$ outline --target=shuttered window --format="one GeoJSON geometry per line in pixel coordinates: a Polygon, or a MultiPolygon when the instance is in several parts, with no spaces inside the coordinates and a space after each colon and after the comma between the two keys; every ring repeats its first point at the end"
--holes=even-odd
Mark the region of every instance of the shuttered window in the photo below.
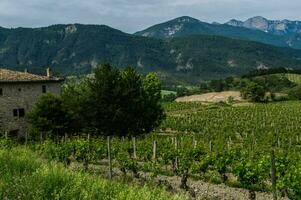
{"type": "Polygon", "coordinates": [[[19,109],[13,109],[13,115],[14,117],[18,117],[21,118],[25,116],[25,109],[23,108],[19,109]]]}

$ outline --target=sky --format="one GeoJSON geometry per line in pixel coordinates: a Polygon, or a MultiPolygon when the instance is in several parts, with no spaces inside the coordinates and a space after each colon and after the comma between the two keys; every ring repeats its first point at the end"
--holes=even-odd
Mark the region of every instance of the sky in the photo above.
{"type": "Polygon", "coordinates": [[[300,15],[301,5],[300,0],[0,0],[0,26],[9,28],[22,27],[37,27],[48,26],[54,24],[68,24],[72,23],[95,24],[104,24],[121,30],[125,32],[132,33],[146,28],[152,25],[166,21],[181,16],[190,16],[206,22],[218,22],[223,23],[232,19],[246,20],[247,18],[255,16],[262,16],[271,19],[278,19],[301,20],[301,13],[300,15]]]}

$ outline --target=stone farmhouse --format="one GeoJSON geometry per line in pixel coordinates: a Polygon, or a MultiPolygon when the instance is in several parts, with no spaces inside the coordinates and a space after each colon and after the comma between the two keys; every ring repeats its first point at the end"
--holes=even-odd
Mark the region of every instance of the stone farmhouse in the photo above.
{"type": "Polygon", "coordinates": [[[0,132],[8,134],[10,136],[18,136],[16,137],[24,136],[28,127],[28,123],[26,119],[26,114],[30,112],[38,98],[42,95],[49,92],[55,94],[60,94],[61,86],[64,80],[60,78],[53,77],[49,68],[47,70],[47,75],[43,76],[31,74],[26,71],[24,72],[18,72],[0,68],[0,132]]]}

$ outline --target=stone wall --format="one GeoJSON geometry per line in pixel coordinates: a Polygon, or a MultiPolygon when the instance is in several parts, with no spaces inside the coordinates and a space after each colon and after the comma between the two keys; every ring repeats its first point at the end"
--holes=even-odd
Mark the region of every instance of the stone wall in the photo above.
{"type": "Polygon", "coordinates": [[[55,82],[33,83],[35,82],[21,83],[16,82],[14,83],[0,83],[0,88],[2,88],[2,95],[0,95],[0,130],[3,132],[14,132],[19,134],[17,135],[23,135],[28,127],[28,123],[26,118],[26,114],[29,113],[39,97],[44,94],[43,91],[43,86],[46,87],[46,91],[54,94],[60,94],[61,90],[61,82],[55,82]],[[13,109],[24,109],[25,113],[24,117],[14,116],[13,109]]]}

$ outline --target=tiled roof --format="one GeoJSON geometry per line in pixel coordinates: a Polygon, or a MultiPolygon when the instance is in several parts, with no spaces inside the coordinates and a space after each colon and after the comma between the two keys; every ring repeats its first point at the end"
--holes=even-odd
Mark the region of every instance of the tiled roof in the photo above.
{"type": "Polygon", "coordinates": [[[36,82],[59,81],[63,80],[63,79],[52,77],[43,76],[32,74],[27,72],[11,71],[13,70],[3,69],[0,68],[0,82],[36,82]]]}

